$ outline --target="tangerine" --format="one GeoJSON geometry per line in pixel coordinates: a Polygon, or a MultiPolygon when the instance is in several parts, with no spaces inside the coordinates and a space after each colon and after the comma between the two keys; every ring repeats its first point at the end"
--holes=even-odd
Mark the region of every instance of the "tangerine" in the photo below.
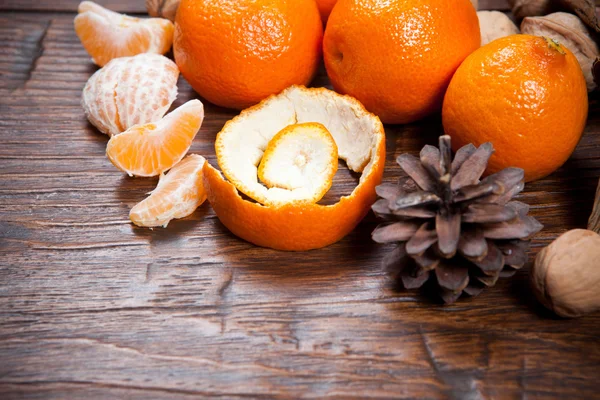
{"type": "Polygon", "coordinates": [[[439,110],[446,90],[452,76],[463,60],[480,46],[480,35],[478,18],[475,9],[469,0],[442,1],[438,0],[339,0],[329,16],[324,38],[324,56],[327,72],[336,91],[356,97],[370,111],[379,116],[384,123],[407,123],[415,121],[439,110]]]}
{"type": "Polygon", "coordinates": [[[546,176],[560,167],[570,156],[581,138],[587,118],[588,99],[585,79],[576,57],[565,47],[549,38],[527,35],[514,35],[496,40],[482,47],[467,58],[454,75],[445,97],[442,114],[444,129],[452,138],[452,145],[455,150],[469,143],[478,146],[486,142],[492,142],[496,151],[489,161],[487,172],[491,174],[508,167],[524,168],[526,181],[536,180],[546,176]]]}
{"type": "Polygon", "coordinates": [[[322,40],[322,24],[316,4],[313,0],[182,0],[177,13],[174,43],[174,56],[183,76],[202,97],[219,106],[240,109],[253,105],[270,95],[279,92],[293,84],[309,84],[316,71],[320,60],[322,40]]]}

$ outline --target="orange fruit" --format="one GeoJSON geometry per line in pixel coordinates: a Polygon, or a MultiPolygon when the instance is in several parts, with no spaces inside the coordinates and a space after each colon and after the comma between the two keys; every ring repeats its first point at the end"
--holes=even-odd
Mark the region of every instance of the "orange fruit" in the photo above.
{"type": "Polygon", "coordinates": [[[322,35],[322,23],[314,0],[182,0],[177,13],[174,46],[175,59],[184,77],[202,97],[219,106],[241,109],[257,103],[269,95],[279,92],[292,84],[308,84],[317,70],[321,53],[322,35]]]}
{"type": "MultiPolygon", "coordinates": [[[[280,189],[285,189],[294,193],[292,198],[286,196],[285,201],[296,200],[303,200],[315,203],[320,200],[332,186],[332,181],[338,169],[338,150],[335,141],[329,132],[322,124],[316,123],[291,124],[279,132],[268,143],[258,168],[258,178],[271,190],[270,193],[280,193],[280,189]]],[[[263,204],[269,197],[261,199],[250,196],[263,204]]]]}
{"type": "MultiPolygon", "coordinates": [[[[385,161],[385,134],[380,119],[365,110],[357,100],[323,88],[315,89],[294,86],[277,95],[270,97],[226,123],[215,144],[219,165],[228,180],[217,170],[207,163],[204,168],[204,181],[208,199],[221,222],[236,235],[256,245],[282,250],[305,250],[323,247],[338,241],[350,232],[365,217],[376,198],[375,187],[381,182],[385,161]],[[257,182],[257,168],[270,141],[282,129],[291,124],[303,124],[309,122],[322,124],[335,140],[339,157],[345,161],[349,169],[362,173],[359,183],[349,196],[344,196],[334,205],[323,205],[297,200],[264,205],[241,198],[237,186],[245,186],[251,193],[266,189],[257,182]]],[[[315,173],[315,179],[323,178],[320,173],[315,173]]]]}
{"type": "Polygon", "coordinates": [[[525,35],[514,35],[493,41],[475,52],[466,59],[454,76],[446,94],[443,109],[443,123],[445,132],[452,136],[452,145],[455,150],[468,143],[478,146],[492,141],[495,151],[488,164],[487,173],[494,173],[506,167],[518,167],[524,169],[526,182],[539,179],[555,171],[569,158],[579,141],[585,126],[588,109],[588,99],[585,79],[577,60],[567,48],[547,38],[525,35]]]}
{"type": "Polygon", "coordinates": [[[324,38],[324,56],[327,72],[336,91],[356,97],[370,111],[379,116],[384,123],[407,123],[415,121],[440,110],[446,89],[452,76],[463,60],[480,46],[480,34],[477,14],[469,0],[442,1],[438,0],[339,0],[329,17],[324,38]]]}
{"type": "Polygon", "coordinates": [[[337,1],[338,0],[317,0],[317,3],[321,17],[323,23],[326,23],[331,12],[333,8],[337,1]]]}
{"type": "Polygon", "coordinates": [[[156,176],[168,170],[178,163],[186,154],[193,140],[201,126],[204,116],[203,104],[198,100],[191,100],[173,111],[160,120],[153,123],[137,125],[118,135],[112,136],[108,143],[106,153],[110,161],[119,169],[131,176],[140,176],[145,177],[156,176]]]}
{"type": "Polygon", "coordinates": [[[177,96],[177,83],[179,71],[175,63],[163,56],[149,53],[115,59],[99,70],[89,79],[84,88],[82,98],[82,105],[88,120],[102,132],[111,136],[122,132],[135,125],[148,123],[158,120],[163,117],[177,96]]]}
{"type": "Polygon", "coordinates": [[[161,226],[165,227],[173,219],[183,218],[193,213],[206,199],[206,194],[203,183],[202,170],[206,160],[199,155],[191,154],[174,166],[166,175],[161,175],[157,186],[146,199],[134,206],[130,212],[130,219],[135,225],[147,227],[156,227],[161,226]]]}
{"type": "Polygon", "coordinates": [[[120,57],[131,56],[143,53],[155,53],[164,54],[169,51],[172,44],[174,27],[170,20],[159,18],[142,19],[131,17],[111,11],[91,1],[83,1],[79,6],[77,15],[74,21],[75,31],[87,52],[92,56],[93,62],[100,66],[107,64],[110,60],[120,57]]]}

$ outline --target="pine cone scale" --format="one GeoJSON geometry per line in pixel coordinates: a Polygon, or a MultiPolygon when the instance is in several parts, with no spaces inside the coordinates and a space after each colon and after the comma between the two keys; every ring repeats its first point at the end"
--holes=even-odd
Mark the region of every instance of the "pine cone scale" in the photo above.
{"type": "Polygon", "coordinates": [[[453,192],[463,187],[476,184],[483,173],[492,154],[493,150],[492,144],[488,142],[479,147],[461,166],[453,177],[450,185],[453,192]]]}

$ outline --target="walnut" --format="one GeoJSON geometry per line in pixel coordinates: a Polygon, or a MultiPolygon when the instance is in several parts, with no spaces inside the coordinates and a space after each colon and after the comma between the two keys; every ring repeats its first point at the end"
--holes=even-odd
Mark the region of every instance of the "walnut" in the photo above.
{"type": "Polygon", "coordinates": [[[588,313],[600,310],[600,235],[588,230],[577,229],[566,232],[538,254],[531,272],[531,280],[534,293],[540,302],[560,316],[567,317],[578,317],[588,313]]]}
{"type": "Polygon", "coordinates": [[[592,69],[593,63],[599,55],[599,50],[596,42],[592,39],[592,35],[590,31],[582,21],[576,16],[572,14],[561,12],[560,12],[541,17],[528,17],[524,19],[521,25],[521,29],[522,33],[548,37],[557,41],[566,47],[576,56],[583,70],[587,85],[589,91],[593,91],[597,86],[592,75],[592,69]]]}
{"type": "Polygon", "coordinates": [[[159,17],[168,19],[174,22],[176,13],[180,0],[146,0],[146,7],[148,12],[150,16],[155,17],[159,17]]]}
{"type": "Polygon", "coordinates": [[[512,9],[512,13],[517,19],[521,19],[528,16],[539,16],[548,14],[558,9],[557,2],[554,0],[508,0],[509,3],[512,9]]]}
{"type": "Polygon", "coordinates": [[[478,14],[480,26],[481,38],[481,44],[482,46],[490,42],[499,38],[519,33],[518,27],[512,22],[508,16],[501,12],[497,11],[479,11],[478,14]]]}

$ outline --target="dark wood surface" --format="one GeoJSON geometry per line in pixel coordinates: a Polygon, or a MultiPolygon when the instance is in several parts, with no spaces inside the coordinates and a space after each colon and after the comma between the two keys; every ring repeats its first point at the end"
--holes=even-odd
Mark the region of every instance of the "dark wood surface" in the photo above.
{"type": "MultiPolygon", "coordinates": [[[[207,398],[332,397],[498,399],[600,398],[600,314],[570,321],[555,318],[536,303],[527,284],[528,267],[479,296],[444,307],[420,292],[399,290],[380,264],[389,247],[372,244],[369,234],[377,223],[371,214],[343,241],[324,249],[302,253],[284,253],[255,247],[229,234],[206,203],[190,217],[170,224],[168,229],[147,230],[131,226],[127,211],[156,185],[156,179],[131,179],[116,171],[104,155],[107,138],[87,123],[79,104],[82,87],[95,69],[74,33],[72,23],[76,1],[5,1],[0,2],[0,153],[0,399],[37,398],[207,398]]],[[[584,138],[567,164],[551,177],[528,185],[522,197],[546,228],[533,240],[532,256],[566,229],[586,226],[600,172],[600,104],[594,95],[584,138]]],[[[393,160],[403,152],[415,153],[426,143],[434,143],[442,130],[438,117],[417,124],[387,127],[388,161],[384,180],[392,181],[400,173],[393,160]]],[[[206,120],[191,149],[215,162],[213,141],[222,124],[236,113],[206,104],[206,120]]],[[[354,182],[350,174],[339,171],[331,196],[349,192],[354,182]]],[[[182,78],[176,106],[196,96],[182,78]]],[[[143,3],[105,1],[123,11],[142,11],[143,3]]],[[[328,84],[323,71],[313,84],[328,84]]]]}

